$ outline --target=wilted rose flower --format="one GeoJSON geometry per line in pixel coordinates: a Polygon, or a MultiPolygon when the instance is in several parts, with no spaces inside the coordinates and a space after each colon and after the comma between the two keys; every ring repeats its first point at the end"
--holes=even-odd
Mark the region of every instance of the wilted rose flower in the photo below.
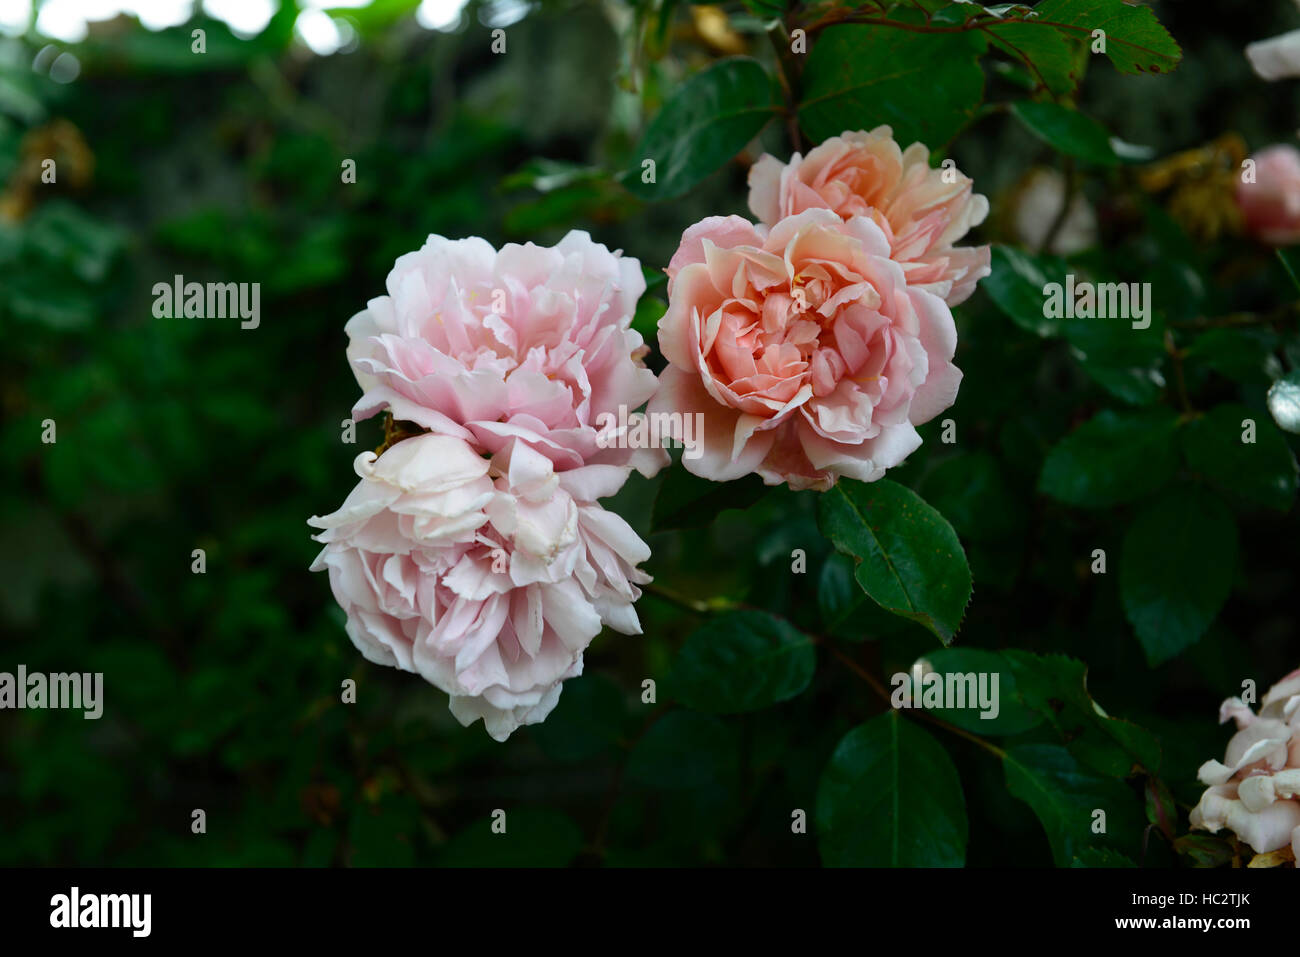
{"type": "Polygon", "coordinates": [[[846,132],[823,142],[804,157],[797,153],[785,164],[766,154],[749,171],[749,208],[761,222],[773,227],[779,219],[814,208],[829,208],[846,220],[859,215],[873,219],[889,240],[891,256],[902,265],[910,285],[923,285],[954,306],[969,297],[978,279],[990,273],[990,247],[958,247],[953,245],[988,215],[988,199],[972,192],[972,181],[954,169],[931,169],[927,147],[917,142],[902,151],[887,124],[868,132],[846,132]]]}
{"type": "Polygon", "coordinates": [[[450,711],[466,726],[481,717],[491,737],[502,741],[519,726],[542,721],[558,702],[562,680],[581,674],[584,650],[605,624],[627,634],[641,633],[633,604],[649,577],[635,567],[650,551],[621,517],[574,496],[611,495],[627,477],[623,467],[596,464],[557,474],[551,460],[519,440],[488,460],[458,437],[426,434],[400,441],[377,458],[369,451],[356,457],[360,482],[335,514],[310,519],[324,547],[311,569],[328,569],[333,592],[347,615],[347,634],[368,660],[415,672],[450,695],[450,711]]]}
{"type": "Polygon", "coordinates": [[[560,471],[588,464],[612,464],[653,474],[668,458],[661,449],[620,449],[617,441],[598,442],[600,416],[635,410],[655,392],[655,375],[640,361],[648,349],[630,321],[645,284],[638,260],[611,252],[581,231],[572,231],[554,247],[508,244],[498,251],[481,238],[453,240],[431,235],[420,250],[399,257],[387,279],[388,294],[374,299],[347,324],[349,360],[364,394],[352,410],[359,420],[387,408],[395,418],[458,437],[491,454],[519,440],[549,458],[560,471]]]}
{"type": "Polygon", "coordinates": [[[812,209],[781,220],[768,231],[739,217],[711,217],[689,228],[669,266],[669,307],[659,324],[659,346],[670,364],[660,377],[660,388],[650,405],[650,413],[703,413],[702,455],[682,463],[696,475],[725,482],[755,471],[769,484],[826,489],[841,475],[868,481],[877,479],[921,445],[915,426],[928,420],[953,403],[962,374],[952,363],[957,335],[950,310],[939,296],[908,284],[902,267],[890,257],[889,238],[872,218],[858,216],[846,221],[828,209],[812,209]]]}
{"type": "Polygon", "coordinates": [[[1254,155],[1255,169],[1254,183],[1238,181],[1236,188],[1237,201],[1242,213],[1247,233],[1264,242],[1275,245],[1287,245],[1300,241],[1300,152],[1288,145],[1276,145],[1267,148],[1254,155]]]}
{"type": "Polygon", "coordinates": [[[1224,762],[1209,760],[1199,769],[1198,779],[1209,787],[1190,816],[1191,826],[1215,832],[1225,827],[1260,854],[1289,846],[1300,861],[1300,668],[1269,689],[1256,716],[1238,697],[1225,700],[1220,709],[1220,723],[1233,719],[1238,730],[1229,742],[1224,762]]]}

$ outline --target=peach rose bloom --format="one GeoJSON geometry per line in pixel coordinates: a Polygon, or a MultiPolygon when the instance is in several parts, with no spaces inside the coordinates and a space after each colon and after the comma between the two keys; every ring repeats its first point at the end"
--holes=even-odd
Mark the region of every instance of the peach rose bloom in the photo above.
{"type": "Polygon", "coordinates": [[[585,649],[605,625],[627,634],[641,633],[633,603],[650,577],[636,568],[651,552],[621,517],[577,496],[612,494],[627,478],[623,467],[594,465],[557,473],[550,459],[518,440],[488,460],[460,438],[429,433],[399,441],[379,456],[364,451],[354,463],[361,481],[336,513],[309,519],[324,546],[311,570],[327,570],[334,595],[347,615],[347,635],[369,661],[417,673],[450,696],[450,711],[464,726],[482,718],[489,735],[502,742],[519,726],[542,721],[557,704],[563,680],[581,674],[585,649]]]}
{"type": "Polygon", "coordinates": [[[1220,707],[1220,722],[1234,721],[1238,730],[1228,744],[1224,762],[1209,760],[1199,769],[1198,779],[1209,787],[1190,816],[1191,827],[1216,832],[1225,827],[1258,853],[1268,853],[1289,845],[1300,861],[1300,668],[1285,677],[1266,693],[1257,716],[1238,698],[1227,699],[1220,707]]]}
{"type": "Polygon", "coordinates": [[[846,220],[860,215],[874,220],[889,240],[891,257],[903,265],[909,284],[925,286],[953,307],[972,294],[977,280],[991,272],[989,246],[953,246],[973,227],[979,225],[989,213],[988,199],[972,191],[972,181],[957,171],[930,168],[928,148],[918,142],[901,151],[888,125],[882,125],[869,132],[847,132],[829,139],[802,156],[798,152],[785,164],[766,153],[751,169],[749,176],[749,207],[760,222],[772,226],[780,219],[813,208],[830,209],[846,220]]]}
{"type": "Polygon", "coordinates": [[[914,428],[953,404],[962,374],[952,363],[957,337],[951,311],[937,294],[909,284],[902,266],[890,258],[890,239],[873,218],[860,216],[844,221],[832,210],[815,208],[781,220],[768,231],[736,216],[709,218],[687,229],[669,267],[669,307],[658,325],[660,349],[668,362],[649,413],[702,413],[701,455],[682,462],[689,471],[714,481],[728,481],[756,471],[768,485],[787,483],[793,488],[828,489],[840,475],[871,482],[915,450],[922,440],[914,428]]]}
{"type": "Polygon", "coordinates": [[[1255,167],[1255,182],[1248,183],[1237,180],[1236,197],[1243,216],[1246,232],[1261,241],[1273,245],[1288,245],[1300,241],[1300,152],[1288,145],[1277,145],[1267,148],[1254,155],[1255,167]]]}

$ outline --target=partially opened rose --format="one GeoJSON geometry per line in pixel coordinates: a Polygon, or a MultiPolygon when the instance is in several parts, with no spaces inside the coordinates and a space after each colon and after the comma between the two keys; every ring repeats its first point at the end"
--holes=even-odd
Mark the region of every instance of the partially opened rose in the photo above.
{"type": "Polygon", "coordinates": [[[660,388],[650,405],[650,413],[702,413],[702,455],[682,464],[702,477],[725,482],[755,471],[768,483],[825,490],[841,475],[868,481],[877,479],[921,445],[915,428],[953,403],[962,374],[952,363],[957,335],[950,310],[937,294],[909,285],[903,268],[890,257],[889,238],[872,218],[858,216],[845,221],[829,209],[811,209],[780,221],[768,231],[739,217],[712,217],[688,229],[669,267],[669,307],[659,324],[659,346],[670,364],[660,377],[660,388]]]}
{"type": "Polygon", "coordinates": [[[874,220],[889,240],[891,257],[902,264],[910,285],[923,285],[954,306],[969,297],[978,279],[990,273],[990,248],[953,245],[987,217],[989,205],[985,196],[973,192],[971,180],[954,169],[931,169],[927,147],[917,142],[901,150],[889,126],[880,126],[869,132],[846,132],[811,149],[805,157],[796,152],[787,164],[766,154],[750,169],[749,207],[760,222],[772,226],[782,218],[815,208],[830,209],[846,220],[860,215],[874,220]]]}
{"type": "Polygon", "coordinates": [[[1191,827],[1217,832],[1225,827],[1260,854],[1289,846],[1300,861],[1300,669],[1287,676],[1266,693],[1257,716],[1238,698],[1227,699],[1220,708],[1220,722],[1234,721],[1238,730],[1228,744],[1224,762],[1209,760],[1199,769],[1198,778],[1209,787],[1190,816],[1191,827]]]}
{"type": "Polygon", "coordinates": [[[1254,155],[1255,173],[1254,182],[1237,181],[1236,196],[1247,233],[1265,243],[1273,245],[1288,245],[1300,242],[1300,151],[1289,145],[1282,144],[1269,147],[1254,155]]]}
{"type": "Polygon", "coordinates": [[[519,726],[542,721],[557,704],[563,680],[581,674],[584,650],[605,625],[628,634],[641,633],[633,604],[649,577],[635,567],[649,556],[649,549],[620,517],[574,495],[611,495],[627,476],[621,467],[596,465],[556,474],[552,461],[523,442],[513,442],[488,461],[458,437],[426,434],[398,442],[379,456],[363,452],[355,462],[361,480],[338,512],[311,520],[324,547],[311,568],[328,569],[332,590],[347,616],[347,634],[368,660],[416,672],[450,695],[450,710],[465,726],[482,717],[490,736],[502,741],[519,726]]]}
{"type": "Polygon", "coordinates": [[[588,464],[611,464],[652,474],[668,460],[664,451],[620,449],[617,441],[600,441],[601,415],[635,411],[655,390],[655,376],[641,361],[648,348],[630,322],[645,283],[637,260],[611,252],[581,231],[572,231],[553,247],[510,244],[496,250],[482,238],[451,240],[431,235],[420,250],[399,257],[387,279],[388,294],[374,299],[347,324],[349,359],[364,394],[353,409],[358,420],[388,409],[395,418],[463,439],[492,455],[519,439],[565,470],[588,464]]]}

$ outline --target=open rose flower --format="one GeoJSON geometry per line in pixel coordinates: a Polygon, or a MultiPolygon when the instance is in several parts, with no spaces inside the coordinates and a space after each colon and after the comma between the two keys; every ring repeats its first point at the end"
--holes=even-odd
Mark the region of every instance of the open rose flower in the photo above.
{"type": "Polygon", "coordinates": [[[985,196],[973,193],[971,180],[953,169],[932,169],[928,163],[929,151],[919,142],[901,150],[888,126],[880,126],[869,132],[846,132],[811,149],[806,157],[796,153],[787,164],[766,154],[750,169],[749,207],[762,223],[773,227],[780,219],[814,208],[827,208],[845,219],[862,216],[872,219],[886,235],[892,258],[901,263],[910,285],[923,285],[954,306],[969,297],[978,279],[990,273],[989,246],[961,247],[953,245],[988,216],[989,205],[985,196]]]}
{"type": "Polygon", "coordinates": [[[1236,196],[1247,233],[1265,243],[1273,245],[1287,245],[1300,242],[1300,151],[1289,145],[1273,145],[1254,155],[1255,173],[1254,182],[1237,181],[1236,196]]]}
{"type": "Polygon", "coordinates": [[[1227,699],[1220,708],[1220,722],[1234,721],[1238,730],[1228,744],[1224,762],[1209,760],[1198,771],[1199,780],[1209,787],[1190,816],[1192,827],[1216,832],[1225,827],[1260,854],[1289,846],[1300,861],[1300,668],[1272,687],[1265,696],[1257,716],[1238,698],[1227,699]]]}
{"type": "Polygon", "coordinates": [[[951,311],[937,294],[909,285],[903,268],[890,257],[889,237],[872,218],[858,216],[845,221],[829,209],[812,209],[781,220],[769,230],[737,217],[710,217],[687,230],[669,266],[669,307],[659,324],[659,346],[670,364],[663,374],[650,413],[703,413],[702,455],[682,463],[696,475],[725,482],[755,471],[769,484],[787,483],[792,487],[826,489],[841,475],[872,482],[915,450],[922,442],[914,426],[928,420],[953,403],[962,374],[952,363],[957,337],[951,311]]]}
{"type": "Polygon", "coordinates": [[[352,411],[358,420],[383,410],[436,432],[459,437],[491,455],[519,440],[547,457],[561,471],[589,464],[611,464],[652,474],[668,460],[663,450],[618,448],[617,437],[598,434],[598,423],[643,404],[655,390],[655,376],[641,361],[647,349],[630,321],[645,284],[638,261],[609,251],[581,231],[572,231],[554,247],[508,244],[498,251],[481,238],[453,240],[431,235],[420,250],[399,257],[387,279],[388,294],[374,299],[347,324],[349,360],[364,394],[352,411]]]}
{"type": "Polygon", "coordinates": [[[450,695],[450,711],[466,726],[481,717],[491,737],[504,741],[518,726],[542,721],[557,704],[563,680],[581,674],[584,650],[605,624],[627,634],[641,633],[633,604],[649,577],[635,567],[649,556],[649,549],[620,517],[574,496],[611,495],[627,477],[623,467],[599,464],[557,473],[550,459],[518,440],[488,460],[458,437],[426,434],[399,441],[380,456],[363,452],[354,463],[361,481],[336,513],[310,519],[324,547],[311,569],[328,569],[332,590],[347,616],[347,634],[368,660],[415,672],[450,695]]]}

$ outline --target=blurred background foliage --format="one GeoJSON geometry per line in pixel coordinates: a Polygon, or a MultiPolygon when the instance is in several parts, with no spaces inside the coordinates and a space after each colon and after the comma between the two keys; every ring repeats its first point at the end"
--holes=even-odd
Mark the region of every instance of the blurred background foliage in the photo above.
{"type": "MultiPolygon", "coordinates": [[[[393,260],[432,233],[548,243],[577,227],[641,260],[653,282],[636,322],[651,341],[664,290],[655,280],[685,226],[709,214],[745,214],[745,171],[764,148],[785,157],[792,147],[780,122],[681,198],[655,204],[623,185],[639,173],[638,137],[685,77],[723,56],[745,52],[774,67],[766,22],[782,9],[758,3],[474,2],[422,26],[413,0],[331,11],[324,41],[296,3],[280,3],[262,29],[242,36],[202,10],[166,30],[148,29],[129,16],[92,24],[84,40],[53,40],[31,25],[0,41],[0,315],[4,336],[0,578],[1,670],[105,672],[104,718],[57,711],[0,713],[0,862],[158,865],[817,864],[816,826],[795,834],[791,811],[815,811],[823,768],[843,735],[885,708],[853,669],[885,679],[939,646],[931,634],[864,601],[817,526],[816,494],[732,488],[710,501],[674,477],[632,481],[612,504],[651,542],[657,592],[639,602],[645,637],[601,636],[548,721],[499,744],[450,717],[444,695],[411,675],[366,664],[349,644],[303,520],[333,509],[353,484],[352,457],[381,440],[379,421],[361,423],[356,447],[339,441],[356,389],[344,359],[344,321],[379,292],[393,260]],[[819,638],[816,673],[805,693],[760,712],[716,716],[680,705],[672,662],[687,637],[723,602],[760,605],[819,638]],[[237,320],[153,318],[151,287],[173,277],[261,283],[261,327],[242,331],[237,320]],[[510,841],[487,829],[494,808],[508,810],[510,841]],[[58,182],[41,183],[39,159],[53,156],[58,182]],[[492,53],[490,30],[505,25],[507,52],[492,53]],[[194,808],[206,810],[207,834],[190,833],[194,808]],[[792,550],[806,550],[807,573],[791,574],[792,550]],[[340,703],[342,681],[357,681],[357,703],[340,703]],[[192,29],[206,30],[206,54],[191,53],[192,29]],[[643,680],[657,681],[658,703],[642,703],[643,680]],[[193,549],[206,550],[206,574],[191,573],[193,549]],[[43,420],[56,421],[57,443],[40,442],[43,420]],[[356,183],[341,182],[344,161],[355,160],[356,183]]],[[[1160,463],[1161,418],[1127,444],[1105,432],[1071,459],[1059,444],[1095,415],[1167,414],[1181,429],[1220,407],[1230,426],[1243,407],[1294,470],[1295,438],[1276,430],[1263,403],[1268,384],[1300,361],[1294,310],[1262,325],[1211,322],[1215,316],[1286,307],[1297,291],[1272,253],[1179,213],[1166,192],[1140,186],[1135,166],[1080,172],[998,104],[1028,94],[1014,61],[990,58],[986,108],[951,145],[951,154],[994,204],[980,239],[1004,243],[992,286],[959,308],[957,444],[942,444],[938,420],[922,429],[926,445],[890,477],[916,490],[951,520],[968,552],[975,585],[957,646],[1068,654],[1086,665],[1091,697],[1158,740],[1158,766],[1116,776],[1132,804],[1132,824],[1113,825],[1118,853],[1150,865],[1187,859],[1142,829],[1151,794],[1166,794],[1182,835],[1199,764],[1223,749],[1215,708],[1248,677],[1265,686],[1297,665],[1295,475],[1220,475],[1239,541],[1235,564],[1191,532],[1186,547],[1230,579],[1231,595],[1205,634],[1171,650],[1140,641],[1121,601],[1118,561],[1160,463]],[[1054,250],[1093,275],[1151,280],[1158,314],[1152,336],[1097,343],[1015,318],[1016,281],[1051,262],[1037,256],[1065,180],[1078,181],[1079,215],[1058,226],[1054,250]],[[1050,453],[1068,480],[1098,449],[1120,451],[1065,492],[1041,478],[1050,453]],[[1089,571],[1095,548],[1110,556],[1106,575],[1089,571]]],[[[1089,69],[1077,105],[1150,159],[1199,148],[1231,132],[1252,150],[1294,136],[1300,104],[1295,85],[1263,86],[1240,54],[1245,43],[1300,25],[1298,12],[1279,1],[1240,16],[1228,3],[1155,5],[1185,54],[1174,76],[1123,76],[1104,63],[1089,69]]],[[[965,790],[969,865],[1050,865],[1057,848],[995,762],[964,737],[937,730],[965,790]]],[[[1168,482],[1207,479],[1179,460],[1168,482]]],[[[1015,739],[1043,747],[1044,728],[1015,739]]]]}

